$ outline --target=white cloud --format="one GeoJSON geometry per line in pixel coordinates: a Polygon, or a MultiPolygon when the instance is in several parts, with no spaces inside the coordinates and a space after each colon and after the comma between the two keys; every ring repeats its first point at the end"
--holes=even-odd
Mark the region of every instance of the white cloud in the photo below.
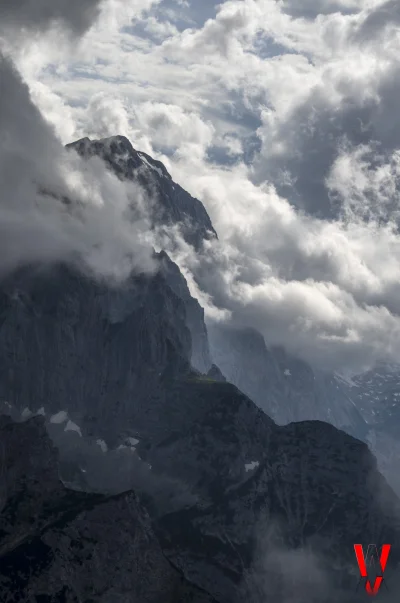
{"type": "Polygon", "coordinates": [[[249,182],[244,165],[229,170],[207,169],[200,175],[201,165],[185,165],[185,179],[190,185],[190,190],[206,201],[221,240],[209,245],[203,256],[193,253],[190,247],[182,244],[181,251],[175,257],[189,278],[193,275],[197,283],[191,282],[192,291],[200,297],[209,317],[213,318],[225,308],[235,324],[254,326],[264,334],[268,342],[282,344],[316,364],[339,370],[345,368],[360,370],[378,358],[397,358],[400,352],[400,298],[399,275],[400,239],[393,224],[382,225],[360,222],[324,221],[299,213],[271,187],[256,187],[249,182]],[[198,288],[208,293],[206,297],[198,293],[198,288]]]}
{"type": "Polygon", "coordinates": [[[81,114],[79,122],[81,126],[81,132],[82,136],[102,138],[113,136],[117,133],[128,137],[131,133],[131,127],[128,113],[128,109],[125,105],[123,99],[117,96],[108,95],[102,92],[100,92],[92,96],[88,105],[81,114]]]}
{"type": "Polygon", "coordinates": [[[60,96],[52,92],[50,88],[38,81],[32,80],[30,88],[31,98],[36,105],[40,107],[46,119],[53,127],[56,133],[61,140],[69,141],[73,138],[76,132],[76,122],[70,107],[63,102],[60,96]]]}
{"type": "Polygon", "coordinates": [[[202,257],[195,257],[189,248],[182,246],[179,261],[211,316],[231,316],[236,323],[255,326],[272,342],[283,343],[313,361],[335,368],[360,368],[380,357],[398,359],[400,343],[399,318],[400,240],[394,220],[398,211],[399,150],[400,121],[397,106],[400,82],[398,2],[341,0],[301,1],[248,0],[223,2],[220,8],[209,2],[201,14],[172,2],[143,2],[105,4],[99,21],[74,48],[55,43],[54,36],[35,42],[30,53],[8,47],[31,88],[33,97],[62,138],[127,134],[135,147],[163,159],[177,181],[205,202],[221,239],[202,257]],[[207,160],[214,148],[225,148],[227,158],[235,158],[235,165],[214,165],[207,160]],[[251,166],[236,162],[251,155],[249,145],[260,145],[251,166]]]}
{"type": "Polygon", "coordinates": [[[178,30],[175,25],[168,21],[161,21],[153,16],[149,16],[143,25],[144,27],[144,31],[151,36],[155,37],[158,40],[162,41],[174,35],[178,35],[178,30]]]}
{"type": "Polygon", "coordinates": [[[354,148],[347,149],[345,144],[333,164],[327,180],[327,185],[333,195],[338,195],[344,216],[348,219],[360,216],[371,219],[387,222],[388,216],[399,225],[400,223],[400,149],[388,154],[381,155],[378,148],[368,145],[360,145],[354,148]]]}
{"type": "MultiPolygon", "coordinates": [[[[142,190],[135,186],[124,183],[105,170],[103,163],[97,157],[85,163],[75,154],[69,153],[64,149],[51,124],[60,130],[62,121],[57,114],[57,108],[70,112],[56,96],[49,93],[46,87],[36,84],[33,94],[47,110],[47,122],[33,103],[28,89],[8,57],[0,56],[0,78],[2,89],[0,97],[0,179],[2,184],[0,192],[0,270],[2,274],[27,262],[44,262],[68,259],[95,273],[119,278],[124,277],[133,269],[153,270],[152,249],[148,236],[147,203],[142,190]],[[132,204],[138,211],[138,219],[131,223],[126,216],[131,213],[132,204]]],[[[11,23],[6,34],[19,24],[27,30],[45,29],[55,19],[65,21],[78,33],[89,25],[87,12],[89,4],[82,10],[81,21],[76,6],[71,4],[72,17],[63,5],[52,4],[48,12],[43,1],[39,6],[44,15],[35,14],[29,22],[30,5],[26,2],[17,2],[10,13],[2,13],[11,23]],[[20,12],[25,6],[27,14],[20,12]]]]}

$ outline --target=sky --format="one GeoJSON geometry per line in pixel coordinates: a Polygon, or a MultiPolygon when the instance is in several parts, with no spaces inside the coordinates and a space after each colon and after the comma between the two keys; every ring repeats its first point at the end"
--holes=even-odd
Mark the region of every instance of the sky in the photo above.
{"type": "Polygon", "coordinates": [[[95,160],[86,168],[63,152],[62,145],[81,137],[127,136],[135,148],[163,161],[175,180],[205,204],[220,238],[198,254],[182,243],[176,259],[210,319],[229,320],[235,325],[256,327],[270,343],[281,344],[315,364],[342,372],[359,372],[379,361],[397,361],[400,357],[400,240],[399,229],[400,137],[400,2],[391,0],[230,0],[223,2],[184,0],[54,0],[0,0],[0,128],[8,133],[0,139],[0,174],[3,184],[0,202],[0,231],[5,249],[0,269],[9,269],[28,258],[46,259],[83,253],[90,268],[106,275],[125,274],[127,253],[135,265],[152,269],[146,225],[146,200],[142,192],[114,180],[95,160]],[[61,195],[76,192],[84,199],[79,220],[36,191],[37,180],[61,195]],[[133,194],[143,209],[140,222],[127,226],[124,212],[133,194]]]}

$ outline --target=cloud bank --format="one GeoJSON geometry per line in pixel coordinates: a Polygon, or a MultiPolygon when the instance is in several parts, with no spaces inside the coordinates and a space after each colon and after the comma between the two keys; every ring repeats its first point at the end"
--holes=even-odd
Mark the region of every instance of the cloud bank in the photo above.
{"type": "MultiPolygon", "coordinates": [[[[95,274],[115,278],[125,278],[132,269],[150,270],[154,267],[151,258],[152,249],[148,237],[147,201],[142,190],[131,184],[123,183],[106,171],[99,159],[84,163],[75,154],[67,152],[49,124],[32,101],[28,87],[22,80],[9,56],[0,55],[0,182],[0,275],[28,262],[48,262],[66,260],[78,263],[95,274]],[[133,205],[139,217],[131,222],[133,205]]],[[[45,30],[56,22],[70,28],[74,35],[86,30],[98,13],[100,2],[72,3],[43,1],[38,4],[28,2],[2,3],[0,10],[2,36],[12,35],[14,27],[28,31],[45,30]]]]}
{"type": "MultiPolygon", "coordinates": [[[[29,87],[32,97],[64,143],[85,135],[96,137],[121,134],[130,138],[135,147],[163,160],[176,181],[205,203],[220,238],[199,256],[182,243],[177,259],[210,318],[231,320],[233,324],[257,327],[270,343],[279,343],[313,362],[333,370],[359,371],[379,360],[398,360],[400,351],[399,256],[399,118],[397,102],[400,85],[398,2],[338,0],[303,1],[247,0],[204,3],[200,12],[192,3],[127,1],[124,13],[115,13],[115,2],[94,7],[101,15],[74,49],[59,49],[50,37],[31,42],[29,55],[8,41],[8,50],[29,87]]],[[[73,24],[74,31],[84,31],[84,17],[79,25],[73,24]]],[[[105,227],[95,232],[111,236],[105,227]]],[[[60,171],[50,169],[52,179],[60,171]]]]}

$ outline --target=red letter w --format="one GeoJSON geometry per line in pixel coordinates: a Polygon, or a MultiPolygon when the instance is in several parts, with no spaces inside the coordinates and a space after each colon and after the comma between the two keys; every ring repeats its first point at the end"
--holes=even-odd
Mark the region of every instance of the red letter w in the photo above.
{"type": "Polygon", "coordinates": [[[354,548],[361,577],[364,578],[368,578],[367,567],[366,561],[368,561],[375,556],[378,560],[381,570],[381,574],[376,576],[375,581],[373,586],[371,586],[371,581],[367,579],[365,587],[366,590],[369,595],[376,595],[378,592],[383,581],[383,576],[390,551],[391,545],[387,544],[382,545],[381,556],[378,558],[377,549],[376,545],[369,545],[367,551],[367,555],[365,559],[362,544],[354,544],[354,548]]]}

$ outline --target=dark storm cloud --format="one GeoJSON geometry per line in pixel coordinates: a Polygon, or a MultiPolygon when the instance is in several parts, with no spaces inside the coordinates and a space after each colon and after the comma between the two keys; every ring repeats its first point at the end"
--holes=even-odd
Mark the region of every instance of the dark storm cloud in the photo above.
{"type": "Polygon", "coordinates": [[[371,11],[358,29],[356,33],[355,39],[359,41],[365,41],[367,42],[379,35],[388,27],[398,25],[400,24],[400,2],[397,0],[389,0],[382,5],[371,11]]]}
{"type": "Polygon", "coordinates": [[[89,28],[98,15],[103,0],[0,0],[0,31],[9,30],[27,29],[33,31],[42,31],[55,24],[59,24],[70,29],[75,33],[79,35],[89,28]]]}
{"type": "Polygon", "coordinates": [[[46,173],[53,174],[54,179],[52,184],[55,185],[57,169],[57,162],[62,147],[53,132],[31,100],[28,88],[10,60],[0,56],[0,179],[2,183],[1,192],[2,206],[15,207],[15,203],[24,196],[30,186],[28,178],[34,172],[39,179],[46,173]]]}
{"type": "Polygon", "coordinates": [[[298,107],[280,129],[279,135],[296,153],[277,158],[269,158],[267,170],[260,164],[259,178],[263,180],[267,172],[269,178],[276,184],[278,191],[295,205],[316,216],[327,218],[335,216],[340,208],[329,196],[325,181],[328,176],[342,144],[346,143],[355,146],[376,143],[383,156],[397,149],[400,136],[400,117],[397,106],[400,89],[400,69],[393,69],[382,81],[377,89],[377,97],[361,106],[351,95],[338,107],[328,104],[321,89],[321,94],[314,90],[305,103],[298,107]],[[292,178],[289,183],[284,182],[284,173],[289,173],[292,178]]]}

